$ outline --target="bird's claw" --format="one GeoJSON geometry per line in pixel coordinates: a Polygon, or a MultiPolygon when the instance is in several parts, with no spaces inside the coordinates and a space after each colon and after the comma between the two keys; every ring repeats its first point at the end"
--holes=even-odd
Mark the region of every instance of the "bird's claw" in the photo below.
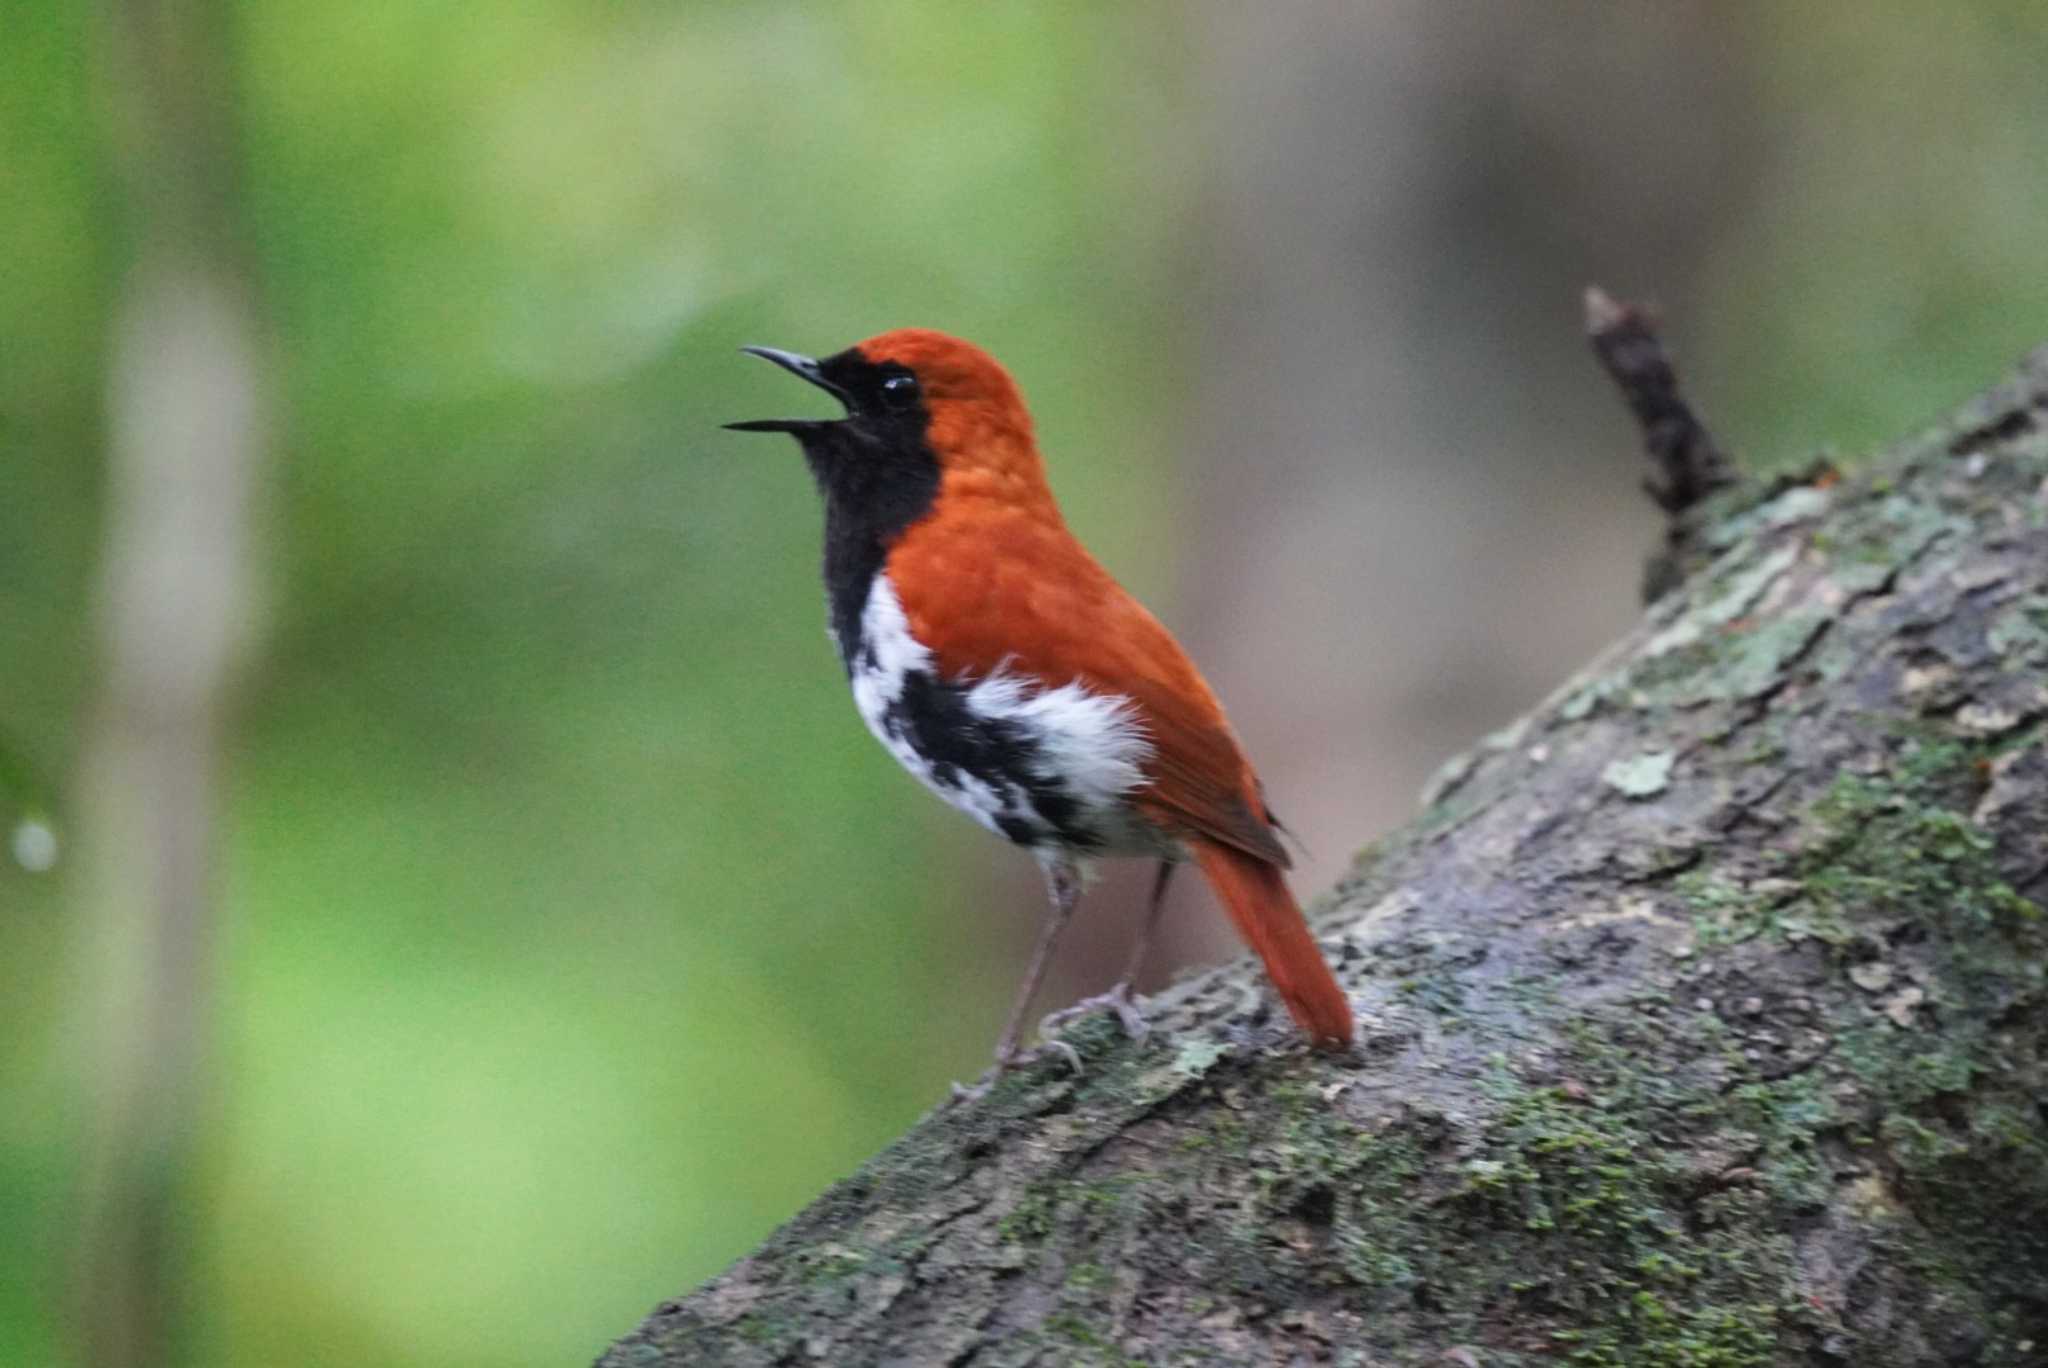
{"type": "Polygon", "coordinates": [[[1042,1062],[1051,1057],[1057,1057],[1065,1063],[1072,1074],[1078,1076],[1085,1071],[1079,1050],[1063,1040],[1046,1040],[1033,1049],[1011,1051],[997,1059],[975,1084],[968,1086],[955,1081],[950,1085],[950,1103],[955,1105],[976,1101],[987,1094],[994,1084],[1003,1074],[1042,1062]]]}
{"type": "Polygon", "coordinates": [[[1082,1059],[1077,1049],[1063,1040],[1046,1040],[1038,1047],[1020,1057],[1018,1066],[1041,1061],[1050,1055],[1057,1055],[1065,1061],[1072,1075],[1079,1076],[1084,1072],[1082,1059]]]}
{"type": "Polygon", "coordinates": [[[1150,1028],[1128,981],[1117,983],[1105,993],[1080,1000],[1043,1018],[1038,1028],[1041,1036],[1049,1036],[1069,1023],[1094,1011],[1106,1011],[1115,1017],[1127,1038],[1140,1042],[1149,1035],[1150,1028]]]}

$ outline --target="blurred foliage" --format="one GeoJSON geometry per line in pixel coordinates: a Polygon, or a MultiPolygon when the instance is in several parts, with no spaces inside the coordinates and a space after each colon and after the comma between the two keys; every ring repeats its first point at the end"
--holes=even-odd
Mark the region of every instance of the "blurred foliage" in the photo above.
{"type": "MultiPolygon", "coordinates": [[[[1171,582],[1179,242],[1199,198],[1203,107],[1179,7],[715,4],[331,5],[284,0],[240,11],[250,217],[273,319],[284,426],[272,494],[274,583],[233,749],[216,1100],[190,1229],[193,1363],[510,1364],[580,1362],[664,1295],[714,1271],[981,1063],[1007,995],[977,902],[1001,856],[912,792],[852,720],[821,626],[814,497],[792,448],[714,429],[814,401],[737,344],[827,350],[891,325],[933,323],[994,344],[1027,384],[1076,525],[1136,587],[1156,598],[1171,582]]],[[[1960,10],[1755,7],[1730,20],[1729,61],[1754,82],[1763,179],[1731,187],[1687,370],[1735,446],[1767,457],[1880,439],[1983,382],[2048,329],[2043,25],[2016,2],[1960,10]]],[[[123,249],[96,128],[89,6],[16,0],[0,52],[0,471],[1,828],[60,801],[89,698],[101,339],[123,249]]],[[[54,1357],[73,1118],[64,874],[0,863],[0,1313],[0,1363],[54,1357]]]]}
{"type": "MultiPolygon", "coordinates": [[[[993,340],[1029,380],[1046,425],[1106,432],[1123,459],[1061,472],[1076,508],[1147,508],[1164,453],[1139,437],[1168,387],[1142,359],[1164,295],[1158,227],[1130,207],[1172,189],[1142,152],[1173,105],[1171,53],[1137,57],[1133,15],[1015,8],[523,5],[482,16],[457,7],[278,4],[242,11],[249,215],[266,281],[284,410],[270,546],[277,577],[234,751],[216,1112],[191,1228],[195,1363],[501,1364],[581,1362],[675,1287],[711,1273],[981,1063],[1005,991],[981,986],[1006,950],[959,910],[976,882],[932,874],[942,813],[916,802],[852,717],[822,626],[815,497],[792,444],[719,433],[717,423],[816,401],[735,349],[750,340],[825,352],[897,323],[936,323],[993,340]],[[1140,358],[1105,392],[1092,356],[1140,358]]],[[[0,428],[10,489],[0,513],[0,731],[22,738],[24,768],[61,774],[76,745],[87,699],[100,338],[121,246],[93,121],[90,9],[49,3],[10,20],[0,59],[4,274],[0,428]]],[[[0,1228],[27,1233],[0,1252],[0,1362],[53,1358],[69,1134],[61,878],[0,871],[7,1032],[0,1046],[0,1228]]],[[[1150,515],[1124,516],[1101,539],[1143,552],[1150,515]]]]}

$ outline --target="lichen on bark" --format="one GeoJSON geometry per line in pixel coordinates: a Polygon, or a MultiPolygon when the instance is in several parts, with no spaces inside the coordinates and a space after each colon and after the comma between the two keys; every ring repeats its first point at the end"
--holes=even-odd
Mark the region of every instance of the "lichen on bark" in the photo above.
{"type": "Polygon", "coordinates": [[[1072,1028],[1086,1073],[1043,1067],[1006,1080],[980,1103],[936,1112],[721,1277],[657,1311],[604,1356],[603,1364],[1150,1364],[1807,1365],[2044,1364],[2048,1354],[2048,470],[2048,351],[2009,381],[1842,482],[1725,490],[1692,511],[1700,560],[1626,638],[1522,721],[1443,769],[1417,822],[1372,846],[1317,910],[1318,930],[1360,1012],[1361,1040],[1348,1058],[1302,1051],[1243,964],[1188,980],[1153,1001],[1157,1030],[1132,1044],[1099,1019],[1072,1028]]]}

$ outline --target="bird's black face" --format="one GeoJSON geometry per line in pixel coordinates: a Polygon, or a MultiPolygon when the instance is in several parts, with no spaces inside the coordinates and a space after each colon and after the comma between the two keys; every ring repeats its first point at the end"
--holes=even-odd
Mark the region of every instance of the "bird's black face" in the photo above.
{"type": "Polygon", "coordinates": [[[769,361],[834,395],[847,409],[840,419],[763,419],[726,424],[735,431],[786,432],[796,437],[814,461],[838,454],[852,455],[861,448],[899,451],[922,446],[928,416],[916,374],[898,362],[872,362],[854,347],[820,360],[773,348],[748,345],[741,350],[769,361]]]}

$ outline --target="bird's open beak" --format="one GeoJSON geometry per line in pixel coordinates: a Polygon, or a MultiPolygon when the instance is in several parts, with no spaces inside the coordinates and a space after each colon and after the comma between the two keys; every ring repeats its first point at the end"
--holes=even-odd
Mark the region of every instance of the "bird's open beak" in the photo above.
{"type": "MultiPolygon", "coordinates": [[[[767,360],[840,398],[843,404],[848,397],[843,390],[825,377],[817,360],[796,353],[763,346],[744,346],[740,350],[767,360]]],[[[800,433],[822,427],[839,420],[823,419],[765,419],[727,423],[724,428],[735,431],[800,433]]]]}

